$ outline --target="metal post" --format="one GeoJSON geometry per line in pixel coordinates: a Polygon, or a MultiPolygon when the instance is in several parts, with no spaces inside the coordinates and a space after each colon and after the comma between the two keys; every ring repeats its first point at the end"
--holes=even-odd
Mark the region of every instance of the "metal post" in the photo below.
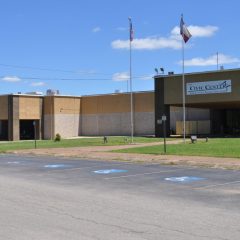
{"type": "Polygon", "coordinates": [[[130,95],[131,101],[130,99],[131,103],[131,140],[133,144],[134,125],[133,124],[133,99],[132,84],[132,53],[131,40],[130,42],[130,95]]]}
{"type": "Polygon", "coordinates": [[[36,134],[36,122],[34,119],[33,123],[34,127],[34,136],[35,146],[35,150],[37,147],[36,134]]]}
{"type": "Polygon", "coordinates": [[[184,57],[184,40],[182,40],[182,63],[183,61],[182,66],[182,93],[183,97],[182,95],[183,103],[183,141],[185,144],[186,140],[185,140],[186,138],[186,115],[185,110],[186,112],[185,105],[185,74],[184,57]]]}
{"type": "Polygon", "coordinates": [[[166,153],[166,115],[163,115],[162,117],[163,127],[164,141],[164,153],[166,153]]]}
{"type": "Polygon", "coordinates": [[[130,88],[130,99],[131,115],[131,142],[133,143],[134,128],[134,124],[133,109],[133,100],[132,83],[132,48],[133,34],[132,21],[130,17],[129,20],[129,30],[130,34],[129,43],[129,72],[130,88]]]}

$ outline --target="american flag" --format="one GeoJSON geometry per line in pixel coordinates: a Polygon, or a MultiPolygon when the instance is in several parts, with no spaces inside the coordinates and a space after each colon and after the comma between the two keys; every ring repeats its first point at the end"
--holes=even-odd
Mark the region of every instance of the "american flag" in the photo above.
{"type": "Polygon", "coordinates": [[[129,22],[130,26],[129,30],[130,32],[130,41],[132,42],[134,38],[134,34],[132,22],[131,18],[129,18],[129,22]]]}
{"type": "Polygon", "coordinates": [[[183,16],[181,16],[180,27],[180,33],[182,36],[185,43],[187,43],[187,42],[192,36],[188,29],[187,28],[183,20],[183,16]]]}

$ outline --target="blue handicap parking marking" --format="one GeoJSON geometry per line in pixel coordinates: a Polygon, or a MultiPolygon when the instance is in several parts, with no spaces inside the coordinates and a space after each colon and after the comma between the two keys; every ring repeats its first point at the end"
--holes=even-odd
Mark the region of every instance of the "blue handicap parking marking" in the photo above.
{"type": "Polygon", "coordinates": [[[205,178],[190,176],[183,176],[181,177],[173,177],[165,178],[164,180],[172,182],[185,183],[187,183],[192,182],[205,180],[205,178]]]}
{"type": "Polygon", "coordinates": [[[127,170],[119,169],[105,169],[103,170],[99,170],[93,171],[94,173],[99,174],[111,174],[118,173],[122,173],[129,172],[127,170]]]}
{"type": "Polygon", "coordinates": [[[44,165],[44,168],[56,169],[57,168],[65,168],[72,167],[70,165],[62,164],[47,164],[49,165],[44,165]]]}

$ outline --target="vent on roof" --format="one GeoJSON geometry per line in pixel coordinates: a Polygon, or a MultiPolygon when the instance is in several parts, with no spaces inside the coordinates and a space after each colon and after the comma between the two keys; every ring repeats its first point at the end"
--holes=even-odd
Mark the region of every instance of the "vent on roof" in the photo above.
{"type": "Polygon", "coordinates": [[[117,90],[116,88],[115,93],[122,93],[122,90],[118,89],[117,90]]]}
{"type": "Polygon", "coordinates": [[[61,94],[60,93],[60,91],[59,90],[49,89],[48,89],[46,93],[47,96],[52,96],[61,94]]]}
{"type": "Polygon", "coordinates": [[[37,91],[33,91],[35,92],[26,92],[27,95],[43,95],[43,92],[37,91]]]}

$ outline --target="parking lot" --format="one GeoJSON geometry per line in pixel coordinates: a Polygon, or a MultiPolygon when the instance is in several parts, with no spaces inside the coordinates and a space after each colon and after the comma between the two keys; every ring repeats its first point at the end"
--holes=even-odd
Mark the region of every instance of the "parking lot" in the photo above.
{"type": "Polygon", "coordinates": [[[7,155],[0,155],[1,214],[0,221],[1,226],[0,235],[1,239],[136,239],[240,239],[240,171],[153,164],[135,164],[124,162],[117,162],[47,157],[7,155]]]}

